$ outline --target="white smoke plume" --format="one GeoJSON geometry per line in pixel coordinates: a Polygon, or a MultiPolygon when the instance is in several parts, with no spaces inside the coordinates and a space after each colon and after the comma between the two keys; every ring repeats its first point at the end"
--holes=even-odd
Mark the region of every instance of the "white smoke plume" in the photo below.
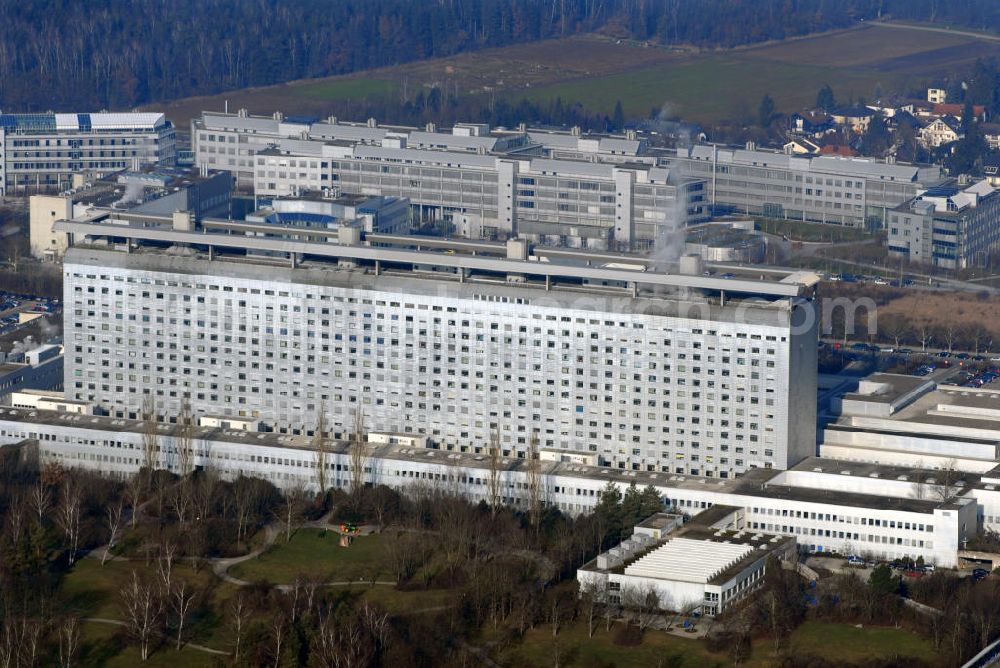
{"type": "Polygon", "coordinates": [[[112,206],[122,206],[134,202],[140,202],[143,196],[145,187],[141,182],[133,179],[127,179],[125,182],[125,190],[122,198],[114,202],[112,206]]]}
{"type": "Polygon", "coordinates": [[[659,228],[653,251],[650,257],[652,261],[652,268],[656,271],[665,273],[676,271],[679,260],[685,251],[686,235],[685,221],[687,210],[686,195],[683,190],[683,171],[680,165],[674,164],[669,167],[668,184],[675,186],[678,190],[672,205],[667,212],[667,221],[659,228]]]}
{"type": "Polygon", "coordinates": [[[10,357],[28,352],[40,346],[40,344],[30,335],[23,340],[15,342],[10,352],[10,357]]]}

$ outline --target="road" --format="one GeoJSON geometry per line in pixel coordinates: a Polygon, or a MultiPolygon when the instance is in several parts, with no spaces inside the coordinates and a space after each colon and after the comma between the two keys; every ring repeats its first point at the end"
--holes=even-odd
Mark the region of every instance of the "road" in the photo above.
{"type": "Polygon", "coordinates": [[[868,25],[885,28],[912,30],[919,30],[929,32],[934,32],[951,35],[965,36],[985,41],[1000,42],[1000,36],[995,36],[964,30],[956,30],[938,27],[907,24],[902,24],[879,21],[871,21],[868,25]]]}

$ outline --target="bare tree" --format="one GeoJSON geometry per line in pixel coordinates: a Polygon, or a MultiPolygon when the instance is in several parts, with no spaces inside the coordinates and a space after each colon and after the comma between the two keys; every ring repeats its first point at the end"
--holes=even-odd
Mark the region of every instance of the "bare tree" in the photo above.
{"type": "Polygon", "coordinates": [[[204,520],[210,517],[213,509],[217,494],[219,485],[219,479],[217,474],[213,468],[206,467],[199,476],[193,491],[194,509],[196,516],[196,520],[204,520]]]}
{"type": "Polygon", "coordinates": [[[274,667],[277,668],[280,664],[283,644],[288,622],[284,611],[280,609],[273,615],[270,626],[272,633],[274,660],[274,667]]]}
{"type": "Polygon", "coordinates": [[[194,420],[188,398],[185,396],[182,400],[180,412],[177,417],[177,433],[175,441],[178,455],[178,472],[180,479],[176,489],[173,501],[173,506],[179,521],[182,525],[186,524],[193,495],[191,474],[194,466],[194,420]]]}
{"type": "Polygon", "coordinates": [[[24,531],[28,513],[27,503],[23,496],[15,492],[11,496],[8,507],[6,521],[8,531],[8,535],[13,545],[18,544],[24,531]]]}
{"type": "Polygon", "coordinates": [[[195,590],[189,585],[185,579],[181,579],[174,586],[171,592],[171,606],[177,618],[177,632],[175,649],[179,651],[181,647],[184,624],[189,614],[195,595],[195,590]]]}
{"type": "Polygon", "coordinates": [[[622,606],[631,614],[641,630],[646,630],[662,615],[660,598],[653,584],[646,584],[642,586],[624,586],[621,591],[622,606]]]}
{"type": "Polygon", "coordinates": [[[501,469],[502,461],[501,442],[499,429],[495,429],[491,435],[488,457],[488,466],[487,489],[491,513],[491,518],[495,519],[501,502],[501,469]]]}
{"type": "Polygon", "coordinates": [[[176,559],[176,544],[172,541],[168,539],[160,544],[156,564],[157,573],[162,581],[163,591],[168,594],[172,591],[172,572],[174,563],[176,559]]]}
{"type": "Polygon", "coordinates": [[[358,499],[365,482],[365,468],[368,462],[367,444],[364,431],[364,418],[363,409],[359,406],[355,412],[354,431],[352,435],[350,457],[351,493],[358,499]]]}
{"type": "Polygon", "coordinates": [[[328,473],[329,443],[327,433],[327,424],[325,412],[325,405],[319,404],[312,442],[315,457],[316,475],[319,497],[324,496],[329,486],[328,473]]]}
{"type": "Polygon", "coordinates": [[[259,487],[254,480],[241,476],[234,485],[234,506],[237,522],[237,540],[241,541],[247,539],[250,526],[256,512],[259,499],[259,487]]]}
{"type": "Polygon", "coordinates": [[[115,547],[121,527],[123,517],[124,501],[120,500],[117,504],[111,504],[106,509],[106,519],[109,532],[109,539],[101,559],[101,564],[104,565],[109,557],[111,550],[115,547]]]}
{"type": "Polygon", "coordinates": [[[905,316],[892,314],[881,319],[878,324],[882,327],[884,335],[893,341],[894,345],[898,348],[902,339],[908,335],[911,330],[911,323],[905,316]]]}
{"type": "Polygon", "coordinates": [[[279,519],[285,524],[285,530],[286,542],[289,542],[294,528],[297,527],[302,518],[303,504],[305,496],[305,492],[300,483],[284,491],[282,503],[279,509],[279,519]]]}
{"type": "Polygon", "coordinates": [[[957,469],[957,461],[953,458],[946,460],[943,466],[935,475],[932,489],[935,497],[943,502],[951,500],[959,491],[957,484],[961,477],[960,473],[957,469]]]}
{"type": "Polygon", "coordinates": [[[153,475],[157,463],[159,446],[158,426],[155,397],[150,393],[144,396],[142,411],[142,418],[143,465],[145,478],[144,485],[146,491],[150,491],[152,487],[153,475]]]}
{"type": "Polygon", "coordinates": [[[177,416],[177,434],[175,439],[178,457],[178,473],[181,478],[187,478],[193,470],[194,454],[193,450],[194,430],[194,420],[189,399],[185,396],[181,401],[180,411],[177,416]]]}
{"type": "Polygon", "coordinates": [[[589,579],[580,583],[579,593],[584,613],[587,617],[588,633],[588,637],[593,637],[596,624],[597,614],[599,607],[607,604],[608,589],[606,580],[589,579]]]}
{"type": "Polygon", "coordinates": [[[42,480],[38,480],[31,489],[29,496],[29,502],[39,524],[41,524],[52,505],[52,495],[48,485],[45,484],[42,480]]]}
{"type": "Polygon", "coordinates": [[[229,605],[229,614],[233,630],[235,633],[234,665],[240,665],[240,660],[241,644],[244,632],[252,614],[252,610],[242,592],[238,592],[233,598],[229,605]]]}
{"type": "Polygon", "coordinates": [[[63,532],[67,544],[69,565],[74,565],[79,540],[81,515],[82,495],[78,486],[68,475],[64,480],[63,486],[60,496],[60,502],[56,509],[55,521],[63,532]]]}
{"type": "Polygon", "coordinates": [[[126,500],[130,508],[130,523],[132,528],[135,528],[138,518],[140,501],[143,487],[143,477],[141,472],[127,478],[123,487],[123,499],[126,500]]]}
{"type": "Polygon", "coordinates": [[[931,323],[926,321],[921,321],[916,327],[915,333],[918,341],[920,342],[922,351],[926,351],[928,345],[930,344],[934,337],[934,329],[931,323]]]}
{"type": "Polygon", "coordinates": [[[537,432],[533,432],[527,454],[528,460],[528,508],[530,520],[537,536],[539,531],[542,511],[542,498],[540,461],[538,448],[539,444],[537,432]]]}
{"type": "Polygon", "coordinates": [[[70,668],[73,664],[80,645],[80,629],[79,618],[71,615],[62,619],[57,628],[59,647],[59,660],[60,668],[70,668]]]}
{"type": "Polygon", "coordinates": [[[120,599],[125,625],[129,633],[139,645],[141,661],[146,661],[149,656],[151,643],[159,628],[163,607],[162,600],[155,585],[142,577],[133,569],[130,577],[123,585],[120,591],[120,599]]]}

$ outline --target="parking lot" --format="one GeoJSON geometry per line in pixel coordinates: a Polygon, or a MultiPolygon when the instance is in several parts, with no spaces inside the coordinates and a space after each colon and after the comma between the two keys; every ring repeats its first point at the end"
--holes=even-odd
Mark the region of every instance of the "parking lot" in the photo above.
{"type": "Polygon", "coordinates": [[[49,315],[60,313],[62,309],[61,300],[30,295],[23,295],[0,291],[0,335],[7,334],[27,325],[27,322],[21,323],[20,313],[49,315]]]}

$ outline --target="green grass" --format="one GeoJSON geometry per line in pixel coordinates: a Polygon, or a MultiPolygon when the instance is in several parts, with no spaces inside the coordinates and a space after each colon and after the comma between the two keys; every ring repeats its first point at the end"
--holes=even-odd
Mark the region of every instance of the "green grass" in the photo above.
{"type": "Polygon", "coordinates": [[[611,114],[616,100],[620,100],[627,115],[645,117],[651,108],[669,103],[672,112],[687,118],[704,121],[730,118],[739,110],[756,118],[757,105],[766,92],[774,99],[778,110],[790,111],[814,104],[817,91],[824,81],[836,81],[838,95],[862,95],[871,98],[877,84],[890,91],[901,82],[901,75],[865,68],[838,68],[753,59],[746,54],[701,56],[678,64],[656,66],[620,74],[571,81],[534,88],[529,92],[509,93],[514,98],[524,97],[536,101],[562,99],[582,102],[588,109],[611,114]]]}
{"type": "Polygon", "coordinates": [[[731,665],[727,657],[709,653],[702,642],[677,637],[661,631],[647,631],[640,646],[624,647],[613,644],[615,626],[609,633],[604,630],[603,620],[598,620],[593,639],[588,637],[586,620],[582,620],[575,623],[565,625],[554,639],[549,625],[542,625],[526,632],[521,643],[508,651],[504,658],[507,664],[527,667],[534,666],[548,666],[557,665],[612,665],[618,668],[646,668],[650,666],[665,665],[681,668],[703,668],[731,665]]]}
{"type": "Polygon", "coordinates": [[[356,581],[360,578],[370,579],[374,573],[380,581],[390,577],[382,565],[382,540],[392,539],[384,534],[358,537],[349,548],[339,547],[337,532],[309,529],[296,532],[287,544],[280,537],[275,545],[259,557],[239,564],[230,569],[230,575],[249,581],[264,579],[277,584],[291,583],[299,573],[320,575],[328,581],[356,581]]]}
{"type": "Polygon", "coordinates": [[[754,220],[756,229],[767,233],[779,235],[784,234],[792,241],[825,242],[859,241],[871,238],[872,235],[864,230],[836,225],[792,220],[762,218],[758,217],[754,220]]]}
{"type": "Polygon", "coordinates": [[[365,77],[346,78],[323,81],[316,83],[299,85],[292,87],[298,95],[330,100],[337,99],[361,99],[388,96],[396,90],[396,84],[390,81],[365,77]]]}
{"type": "Polygon", "coordinates": [[[215,655],[185,647],[178,651],[174,650],[172,643],[166,640],[152,652],[146,663],[141,663],[138,647],[127,643],[123,647],[120,640],[114,636],[123,629],[110,625],[88,622],[84,622],[81,627],[81,644],[78,659],[78,665],[84,668],[94,667],[129,668],[140,665],[156,668],[175,668],[179,666],[186,668],[207,668],[218,665],[220,661],[225,662],[226,657],[215,655]]]}
{"type": "MultiPolygon", "coordinates": [[[[617,668],[643,668],[660,665],[688,668],[732,665],[730,657],[707,651],[704,641],[687,639],[656,630],[646,631],[640,646],[623,647],[613,644],[614,626],[611,633],[605,632],[602,619],[598,624],[593,638],[587,638],[586,620],[582,620],[564,625],[557,637],[553,638],[550,625],[542,625],[527,632],[521,643],[508,650],[503,658],[510,664],[528,667],[554,665],[558,656],[560,665],[613,665],[617,668]]],[[[894,628],[868,627],[860,629],[848,624],[806,622],[793,633],[783,652],[794,655],[814,655],[846,662],[880,658],[905,657],[919,657],[933,664],[935,656],[930,640],[911,632],[894,628]]],[[[743,665],[759,668],[775,665],[780,659],[767,637],[754,641],[751,658],[743,665]]]]}
{"type": "Polygon", "coordinates": [[[858,628],[853,625],[811,622],[806,622],[792,634],[789,645],[792,654],[811,654],[844,661],[861,661],[875,658],[908,657],[919,657],[933,664],[935,655],[931,641],[912,632],[900,629],[879,627],[858,628]]]}

